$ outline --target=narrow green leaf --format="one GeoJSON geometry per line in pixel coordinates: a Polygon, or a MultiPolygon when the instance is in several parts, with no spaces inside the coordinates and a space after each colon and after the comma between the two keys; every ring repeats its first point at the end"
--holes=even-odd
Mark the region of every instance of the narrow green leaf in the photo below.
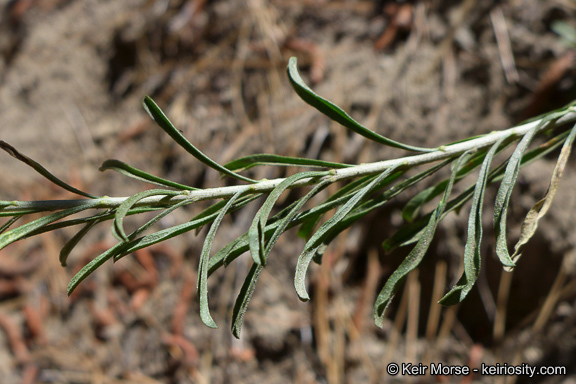
{"type": "MultiPolygon", "coordinates": [[[[411,223],[404,225],[391,237],[384,241],[382,245],[385,251],[389,253],[396,248],[409,245],[417,242],[422,232],[429,220],[431,213],[428,214],[411,223]]],[[[540,146],[527,152],[522,158],[521,167],[526,166],[554,151],[567,137],[568,132],[563,132],[540,146]]],[[[447,206],[444,215],[454,210],[460,209],[468,200],[472,198],[475,185],[472,185],[451,201],[447,206]]],[[[505,162],[491,171],[488,178],[488,185],[500,181],[504,173],[507,163],[505,162]]]]}
{"type": "Polygon", "coordinates": [[[481,263],[482,218],[482,208],[485,190],[487,186],[488,182],[489,169],[493,159],[499,148],[507,138],[503,137],[493,145],[487,154],[482,164],[475,187],[468,223],[468,235],[465,247],[464,256],[464,272],[456,285],[438,302],[443,305],[453,305],[462,301],[471,290],[477,280],[480,271],[481,263]]]}
{"type": "Polygon", "coordinates": [[[67,292],[69,296],[76,288],[79,284],[93,272],[105,262],[110,259],[115,255],[122,251],[129,244],[120,242],[116,244],[92,260],[73,276],[67,287],[67,292]]]}
{"type": "MultiPolygon", "coordinates": [[[[448,178],[431,187],[426,189],[419,193],[411,199],[409,201],[402,210],[402,216],[404,220],[410,222],[414,220],[420,211],[423,205],[429,202],[438,196],[442,194],[445,189],[448,182],[448,178]]],[[[461,168],[456,178],[455,183],[457,183],[479,167],[484,160],[488,149],[482,149],[473,155],[469,161],[461,168]]],[[[509,140],[514,136],[507,136],[505,145],[501,145],[497,153],[499,153],[509,146],[513,140],[509,140]]]]}
{"type": "Polygon", "coordinates": [[[76,246],[79,242],[94,226],[101,221],[94,220],[85,224],[85,226],[72,237],[62,248],[59,255],[59,260],[62,267],[66,267],[68,257],[71,252],[76,246]]]}
{"type": "Polygon", "coordinates": [[[377,298],[374,308],[374,318],[377,326],[383,327],[383,319],[385,311],[399,287],[409,273],[418,266],[426,253],[432,241],[437,226],[443,214],[457,174],[460,168],[468,159],[470,154],[466,151],[458,160],[453,168],[450,179],[443,196],[437,207],[432,213],[423,234],[417,244],[393,274],[389,278],[377,298]]]}
{"type": "Polygon", "coordinates": [[[234,336],[239,339],[244,318],[246,312],[256,286],[259,277],[264,267],[254,263],[245,279],[235,303],[233,311],[232,322],[232,332],[234,336]]]}
{"type": "Polygon", "coordinates": [[[153,190],[148,190],[137,193],[131,196],[124,201],[122,203],[117,209],[115,214],[114,225],[114,229],[117,235],[124,241],[128,241],[128,236],[127,236],[123,227],[123,222],[124,218],[130,209],[137,203],[141,200],[148,197],[153,196],[160,196],[165,195],[167,198],[182,194],[178,191],[157,189],[151,189],[153,190]]]}
{"type": "Polygon", "coordinates": [[[288,228],[290,224],[303,206],[307,201],[329,185],[333,181],[326,179],[328,180],[324,180],[315,186],[311,191],[298,201],[298,202],[292,209],[287,216],[279,221],[277,226],[269,241],[267,242],[264,257],[265,261],[266,260],[272,249],[280,237],[288,228]]]}
{"type": "Polygon", "coordinates": [[[283,156],[270,154],[255,154],[234,160],[224,165],[224,167],[232,171],[241,171],[249,169],[256,166],[266,165],[279,166],[312,167],[338,169],[352,167],[353,165],[346,164],[313,159],[283,156]]]}
{"type": "Polygon", "coordinates": [[[304,101],[334,121],[355,132],[362,136],[381,144],[392,147],[419,152],[430,152],[437,149],[417,147],[400,143],[380,135],[375,132],[368,129],[356,121],[344,111],[334,104],[318,95],[303,81],[298,71],[296,57],[291,57],[287,69],[289,79],[293,88],[302,99],[304,101]]]}
{"type": "Polygon", "coordinates": [[[63,218],[91,208],[97,208],[98,204],[91,200],[86,200],[85,204],[57,212],[30,222],[21,226],[0,234],[0,249],[2,249],[8,245],[29,235],[38,229],[63,218]]]}
{"type": "Polygon", "coordinates": [[[528,132],[524,136],[509,159],[495,202],[494,215],[493,219],[496,238],[496,252],[502,264],[506,267],[514,267],[515,265],[510,256],[507,248],[506,227],[507,211],[512,192],[518,176],[522,157],[528,146],[536,134],[549,123],[554,119],[558,117],[556,114],[552,114],[542,120],[542,122],[528,132]]]}
{"type": "MultiPolygon", "coordinates": [[[[287,228],[289,229],[301,224],[306,225],[311,222],[316,223],[322,215],[349,200],[350,196],[358,191],[374,179],[376,175],[368,175],[349,183],[323,203],[317,206],[296,215],[287,228]]],[[[398,247],[416,243],[430,219],[431,212],[419,219],[402,227],[390,238],[383,243],[383,248],[388,252],[398,247]]],[[[226,266],[249,249],[248,233],[245,233],[219,251],[210,259],[209,268],[209,275],[222,266],[226,266]]],[[[552,152],[564,141],[569,132],[563,132],[540,146],[527,152],[521,161],[523,167],[552,152]]],[[[442,218],[450,212],[461,208],[468,200],[472,198],[475,186],[473,185],[448,203],[442,218]]],[[[490,172],[488,179],[489,184],[500,180],[506,164],[502,164],[490,172]]],[[[279,224],[274,221],[276,216],[269,221],[265,231],[265,239],[269,239],[279,224]]],[[[386,180],[392,180],[400,176],[406,170],[397,170],[386,180]]]]}
{"type": "MultiPolygon", "coordinates": [[[[200,219],[211,215],[216,212],[216,213],[220,211],[227,203],[227,200],[223,200],[215,203],[206,208],[194,217],[191,221],[200,219]]],[[[195,229],[195,235],[198,235],[203,228],[203,226],[202,226],[195,229]]],[[[256,194],[255,193],[254,198],[261,196],[261,194],[256,194]]],[[[244,197],[247,198],[249,197],[244,197]]]]}
{"type": "MultiPolygon", "coordinates": [[[[137,238],[133,238],[139,235],[150,226],[175,209],[189,202],[182,201],[166,210],[152,219],[128,237],[128,242],[124,242],[118,243],[114,246],[98,256],[83,268],[73,277],[68,286],[68,295],[87,277],[106,261],[113,258],[117,261],[122,257],[139,250],[167,240],[209,223],[213,221],[217,215],[217,213],[195,220],[168,228],[149,235],[144,236],[137,238]]],[[[234,205],[229,211],[231,212],[244,206],[253,200],[248,199],[234,205]]]]}
{"type": "Polygon", "coordinates": [[[298,295],[301,300],[306,301],[310,299],[305,287],[305,277],[308,268],[316,249],[320,246],[325,235],[353,209],[354,209],[367,194],[373,191],[376,186],[390,175],[397,167],[390,167],[352,197],[335,213],[333,217],[321,225],[317,231],[306,244],[304,250],[298,259],[294,283],[298,295]]]}
{"type": "Polygon", "coordinates": [[[533,236],[537,229],[539,220],[547,213],[556,193],[571,151],[576,135],[576,124],[570,131],[570,133],[564,144],[553,172],[548,190],[544,198],[537,202],[528,213],[522,225],[520,238],[515,247],[515,251],[511,258],[515,264],[521,256],[523,248],[533,236]]]}
{"type": "Polygon", "coordinates": [[[113,170],[129,177],[142,181],[162,186],[171,187],[180,190],[198,190],[195,188],[165,179],[148,173],[131,166],[121,161],[113,159],[110,159],[105,161],[99,169],[100,171],[113,170]]]}
{"type": "Polygon", "coordinates": [[[174,211],[183,206],[187,205],[192,204],[192,201],[183,200],[164,210],[160,213],[151,219],[129,235],[127,236],[128,240],[132,240],[144,233],[148,229],[154,225],[162,219],[174,211]]]}
{"type": "Polygon", "coordinates": [[[379,196],[365,201],[356,208],[337,224],[324,239],[323,243],[325,247],[337,236],[343,231],[348,228],[354,223],[371,212],[377,209],[402,192],[407,189],[433,174],[445,166],[451,163],[454,159],[448,159],[404,181],[384,192],[379,196]]]}
{"type": "MultiPolygon", "coordinates": [[[[170,213],[184,205],[191,203],[188,201],[182,201],[164,210],[128,236],[126,241],[120,242],[95,258],[78,272],[69,283],[67,289],[69,296],[77,286],[92,273],[105,262],[111,258],[115,259],[125,255],[167,239],[156,239],[159,241],[141,241],[145,238],[148,240],[156,234],[150,235],[150,237],[143,237],[136,239],[136,237],[170,213]]],[[[103,221],[106,217],[101,217],[93,222],[103,221]]]]}
{"type": "Polygon", "coordinates": [[[22,215],[17,215],[13,216],[5,223],[1,226],[0,227],[0,234],[4,233],[9,227],[22,217],[22,215]]]}
{"type": "Polygon", "coordinates": [[[0,217],[12,217],[16,214],[20,216],[24,216],[30,214],[41,212],[41,210],[35,209],[32,209],[28,210],[8,211],[0,211],[0,217]]]}
{"type": "Polygon", "coordinates": [[[237,179],[252,183],[255,183],[256,181],[233,172],[217,163],[208,157],[199,150],[182,135],[174,126],[155,102],[147,95],[142,103],[145,109],[154,121],[175,141],[189,153],[206,165],[222,173],[237,179]]]}
{"type": "Polygon", "coordinates": [[[204,242],[203,248],[201,253],[198,270],[197,290],[199,291],[200,315],[202,320],[205,325],[211,328],[217,328],[217,326],[210,314],[210,311],[208,303],[208,263],[211,249],[216,232],[220,225],[223,218],[234,203],[242,194],[242,192],[238,192],[229,199],[223,209],[218,214],[216,218],[213,222],[204,242]]]}
{"type": "Polygon", "coordinates": [[[259,265],[266,265],[266,261],[264,249],[263,229],[265,228],[270,214],[276,202],[283,192],[296,182],[303,179],[316,178],[329,175],[329,172],[303,172],[291,176],[282,181],[269,195],[262,207],[255,216],[248,232],[249,236],[251,254],[255,263],[259,265]]]}
{"type": "MultiPolygon", "coordinates": [[[[366,185],[378,175],[369,175],[353,181],[341,188],[332,195],[326,200],[325,204],[328,203],[339,200],[340,201],[344,201],[343,196],[349,195],[359,190],[366,185]]],[[[307,240],[311,235],[312,232],[322,217],[324,213],[318,214],[313,218],[304,222],[298,230],[297,234],[300,237],[307,240]]]]}
{"type": "MultiPolygon", "coordinates": [[[[304,223],[298,231],[298,236],[305,239],[309,239],[313,230],[327,211],[332,209],[345,203],[349,198],[375,178],[378,176],[376,175],[368,175],[353,182],[346,185],[331,196],[323,203],[309,212],[303,212],[304,215],[300,221],[304,223]],[[324,209],[324,207],[329,208],[331,209],[324,209]]],[[[375,191],[391,183],[406,173],[407,169],[399,166],[396,171],[392,173],[374,188],[375,191]]]]}
{"type": "Polygon", "coordinates": [[[24,163],[32,168],[37,172],[50,181],[56,185],[70,192],[86,197],[94,199],[98,197],[77,189],[64,182],[53,175],[41,165],[32,159],[28,157],[21,153],[12,146],[4,141],[0,139],[0,148],[7,152],[8,154],[24,163]]]}
{"type": "MultiPolygon", "coordinates": [[[[129,238],[134,235],[129,236],[128,246],[115,256],[116,261],[130,253],[143,248],[162,242],[210,223],[214,221],[218,214],[216,212],[208,216],[171,227],[148,235],[133,239],[129,238]]],[[[228,211],[232,212],[241,208],[259,197],[258,195],[251,195],[239,199],[228,211]]],[[[138,236],[141,231],[139,230],[138,236]]]]}
{"type": "MultiPolygon", "coordinates": [[[[40,227],[33,231],[28,234],[29,237],[35,236],[43,233],[50,232],[55,230],[73,226],[86,224],[92,221],[100,220],[101,221],[106,221],[114,218],[114,213],[109,213],[110,211],[105,212],[96,214],[91,216],[61,221],[40,227]]],[[[135,209],[130,210],[127,216],[139,214],[147,212],[155,211],[163,208],[160,207],[148,208],[133,208],[135,209]]]]}
{"type": "MultiPolygon", "coordinates": [[[[376,177],[376,175],[369,175],[347,185],[341,190],[334,194],[325,202],[317,206],[297,214],[286,229],[289,229],[301,224],[316,220],[325,213],[343,204],[351,198],[358,190],[376,177]],[[341,194],[343,189],[347,192],[341,194]]],[[[236,240],[230,243],[218,252],[210,260],[209,275],[223,265],[227,265],[249,249],[248,233],[245,233],[236,240]]],[[[278,221],[285,217],[289,213],[293,205],[283,210],[268,221],[270,223],[266,227],[264,233],[265,240],[268,240],[279,225],[278,221]]],[[[393,173],[380,184],[381,185],[394,180],[404,171],[398,171],[393,173]]]]}

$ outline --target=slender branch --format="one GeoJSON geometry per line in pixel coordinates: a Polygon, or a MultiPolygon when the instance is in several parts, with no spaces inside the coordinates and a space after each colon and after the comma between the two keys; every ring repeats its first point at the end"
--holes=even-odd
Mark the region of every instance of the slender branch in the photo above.
{"type": "MultiPolygon", "coordinates": [[[[496,142],[502,137],[510,135],[520,137],[524,135],[532,129],[542,123],[543,119],[529,122],[506,130],[493,132],[477,138],[445,146],[436,151],[427,153],[360,165],[348,168],[333,170],[330,175],[317,179],[303,179],[292,184],[290,188],[295,188],[315,184],[328,178],[331,182],[367,175],[380,173],[391,167],[399,165],[411,167],[458,156],[466,151],[488,147],[496,142]]],[[[136,206],[166,205],[168,203],[174,203],[186,200],[193,202],[210,199],[227,198],[231,197],[239,192],[248,193],[265,193],[271,191],[286,179],[280,178],[271,180],[264,179],[254,184],[212,188],[200,190],[184,191],[180,194],[167,199],[166,196],[154,196],[140,200],[136,206]]],[[[106,197],[95,199],[57,200],[37,201],[5,201],[0,211],[17,213],[31,210],[42,211],[53,211],[85,205],[88,201],[96,208],[114,208],[120,206],[128,197],[106,197]]],[[[576,121],[576,107],[572,106],[566,110],[565,114],[555,120],[551,120],[540,127],[539,131],[555,127],[570,122],[576,121]]]]}

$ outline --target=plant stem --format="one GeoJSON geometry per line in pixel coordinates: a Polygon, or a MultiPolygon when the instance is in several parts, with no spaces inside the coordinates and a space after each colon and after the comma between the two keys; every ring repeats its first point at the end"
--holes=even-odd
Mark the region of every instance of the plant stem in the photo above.
{"type": "MultiPolygon", "coordinates": [[[[458,156],[467,151],[486,147],[492,145],[504,136],[510,135],[520,138],[543,121],[539,119],[506,130],[493,132],[474,139],[445,146],[436,151],[427,153],[360,165],[348,168],[333,170],[330,175],[315,179],[307,178],[294,183],[290,188],[296,188],[316,184],[326,179],[332,182],[372,174],[380,173],[391,167],[401,165],[407,167],[412,167],[458,156]]],[[[254,184],[212,188],[200,190],[184,191],[180,194],[169,199],[164,196],[154,196],[140,200],[135,206],[170,205],[185,200],[193,202],[211,199],[228,198],[239,192],[250,193],[265,193],[271,191],[286,179],[281,178],[270,180],[264,179],[254,184]]],[[[89,202],[97,208],[115,208],[121,205],[128,197],[105,197],[95,199],[57,200],[37,201],[5,201],[0,211],[16,213],[30,210],[43,211],[49,211],[60,210],[84,205],[89,202]]],[[[539,131],[551,128],[570,122],[576,121],[576,106],[568,107],[564,115],[543,125],[539,131]]]]}

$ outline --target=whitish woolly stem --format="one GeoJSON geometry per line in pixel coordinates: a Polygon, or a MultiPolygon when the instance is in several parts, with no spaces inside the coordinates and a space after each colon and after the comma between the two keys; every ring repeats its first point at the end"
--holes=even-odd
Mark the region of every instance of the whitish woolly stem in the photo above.
{"type": "MultiPolygon", "coordinates": [[[[333,182],[367,175],[380,173],[392,166],[401,165],[411,167],[458,156],[466,151],[484,148],[492,145],[501,138],[509,135],[519,137],[523,136],[529,131],[542,123],[543,119],[529,122],[506,130],[493,132],[474,139],[442,147],[438,151],[395,159],[359,165],[353,167],[335,170],[329,175],[319,179],[303,179],[291,185],[291,189],[317,183],[324,179],[329,179],[333,182]]],[[[2,211],[15,213],[29,210],[48,211],[59,210],[84,205],[89,201],[98,208],[116,208],[129,197],[103,197],[96,199],[62,200],[32,201],[14,201],[2,207],[2,211]]],[[[193,202],[211,199],[228,198],[241,191],[248,193],[266,193],[271,191],[281,183],[284,178],[269,180],[264,179],[255,184],[232,186],[188,191],[184,191],[179,195],[170,198],[169,202],[179,202],[183,200],[189,200],[193,202]]],[[[540,131],[566,123],[576,121],[576,107],[570,107],[564,115],[557,119],[544,124],[540,127],[540,131]]],[[[148,206],[156,204],[166,204],[168,200],[163,196],[153,196],[140,201],[136,206],[148,206]]]]}

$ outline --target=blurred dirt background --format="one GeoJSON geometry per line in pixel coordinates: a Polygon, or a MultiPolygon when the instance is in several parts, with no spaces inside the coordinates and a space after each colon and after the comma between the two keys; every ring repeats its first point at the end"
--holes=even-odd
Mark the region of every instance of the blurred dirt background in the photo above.
{"type": "MultiPolygon", "coordinates": [[[[297,56],[305,80],[368,127],[396,140],[422,146],[436,146],[467,137],[509,127],[527,118],[574,100],[575,54],[550,28],[556,20],[576,25],[576,4],[570,0],[359,1],[323,0],[258,0],[236,1],[176,0],[77,1],[63,0],[0,0],[0,137],[68,182],[97,195],[124,196],[151,186],[97,168],[107,158],[116,158],[154,174],[197,187],[222,186],[226,181],[187,155],[150,121],[140,104],[144,95],[150,94],[188,138],[217,162],[224,163],[240,156],[264,152],[353,163],[375,161],[404,155],[403,151],[379,147],[349,133],[300,101],[286,80],[285,69],[289,56],[297,56]]],[[[260,281],[247,314],[240,341],[229,333],[232,304],[250,265],[249,254],[210,278],[210,299],[218,330],[207,329],[199,319],[195,288],[198,258],[206,231],[188,234],[101,268],[69,298],[65,287],[75,271],[114,242],[108,227],[102,226],[85,239],[63,269],[58,262],[59,249],[75,231],[49,233],[11,245],[0,252],[0,383],[368,383],[409,381],[407,377],[391,377],[384,371],[388,362],[466,364],[472,367],[496,363],[567,366],[568,376],[538,377],[420,377],[412,382],[510,382],[574,383],[576,376],[576,286],[572,279],[575,259],[576,167],[572,159],[552,208],[513,274],[503,274],[493,251],[490,209],[494,188],[486,195],[483,275],[468,299],[460,306],[442,309],[436,302],[459,278],[466,233],[466,212],[447,216],[425,261],[410,277],[390,310],[383,330],[374,326],[371,313],[375,295],[409,249],[386,255],[379,245],[403,223],[398,212],[410,196],[402,196],[338,238],[326,253],[322,266],[313,265],[310,272],[311,303],[299,302],[292,286],[295,261],[305,243],[291,231],[281,238],[260,281]]],[[[5,153],[0,155],[0,200],[72,199],[5,153]]],[[[525,212],[544,195],[557,154],[523,170],[512,200],[510,242],[516,241],[525,212]]],[[[213,248],[221,247],[247,229],[258,206],[254,204],[224,220],[213,248]]],[[[161,228],[185,221],[204,207],[200,205],[174,213],[159,224],[161,228]]],[[[285,171],[262,167],[249,173],[256,178],[286,177],[285,171]]],[[[290,202],[299,192],[291,192],[283,202],[290,202]]]]}

